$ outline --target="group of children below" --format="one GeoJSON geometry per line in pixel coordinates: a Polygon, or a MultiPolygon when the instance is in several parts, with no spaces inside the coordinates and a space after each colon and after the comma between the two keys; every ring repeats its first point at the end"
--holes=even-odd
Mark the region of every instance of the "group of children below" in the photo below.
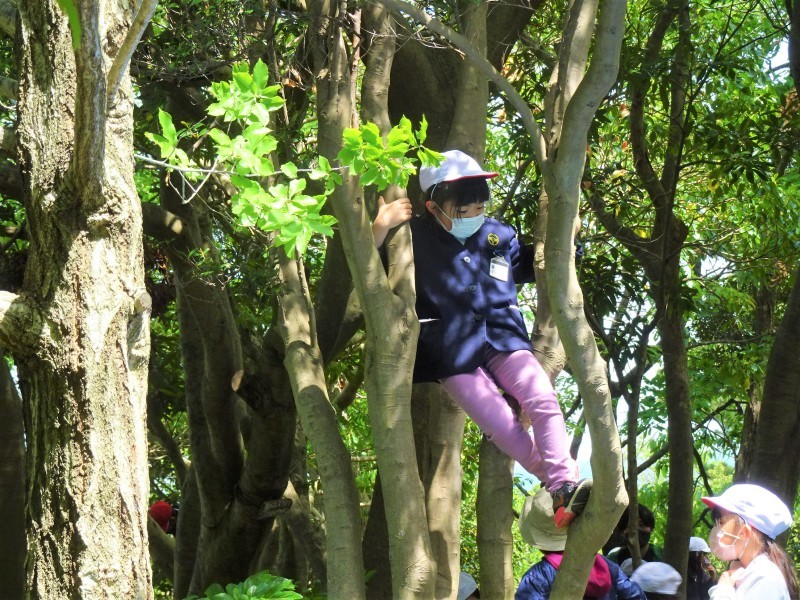
{"type": "MultiPolygon", "coordinates": [[[[750,484],[734,484],[718,497],[705,497],[701,500],[711,509],[715,524],[709,534],[708,545],[702,538],[692,537],[689,543],[690,558],[685,589],[687,600],[794,600],[798,598],[797,574],[787,554],[775,541],[776,537],[788,529],[792,522],[792,516],[787,506],[774,494],[761,486],[750,484]],[[708,552],[729,565],[718,579],[708,559],[708,552]]],[[[584,598],[611,600],[663,600],[676,598],[683,581],[677,570],[660,560],[646,560],[634,571],[630,558],[624,559],[621,565],[611,559],[624,557],[624,550],[609,553],[609,557],[596,554],[584,598]]],[[[567,532],[554,526],[549,499],[545,491],[540,492],[527,498],[519,519],[520,532],[524,540],[543,552],[544,558],[529,569],[521,580],[515,596],[516,600],[536,600],[548,598],[566,545],[567,532]]],[[[649,535],[645,535],[642,557],[660,559],[660,551],[649,543],[649,535]]],[[[650,533],[652,525],[643,527],[640,519],[640,532],[650,533]]]]}

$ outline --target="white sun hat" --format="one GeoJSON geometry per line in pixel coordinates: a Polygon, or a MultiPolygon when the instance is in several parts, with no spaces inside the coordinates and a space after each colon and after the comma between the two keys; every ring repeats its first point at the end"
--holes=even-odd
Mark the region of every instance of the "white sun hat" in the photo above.
{"type": "Polygon", "coordinates": [[[432,186],[436,184],[470,178],[481,178],[488,179],[496,177],[499,173],[486,171],[479,165],[477,161],[465,153],[458,150],[451,150],[443,153],[445,158],[438,167],[421,167],[419,173],[419,181],[421,189],[424,193],[432,186]]]}
{"type": "Polygon", "coordinates": [[[671,566],[662,562],[646,562],[633,572],[630,579],[639,585],[645,593],[650,592],[665,594],[676,594],[682,582],[680,574],[671,566]]]}
{"type": "Polygon", "coordinates": [[[773,539],[789,528],[792,523],[792,516],[790,511],[780,498],[770,491],[760,486],[752,484],[733,484],[718,497],[703,497],[702,501],[711,508],[718,507],[738,515],[748,524],[773,539]]]}
{"type": "Polygon", "coordinates": [[[710,548],[707,543],[703,538],[694,536],[690,537],[689,544],[689,552],[704,552],[709,553],[711,552],[710,548]]]}

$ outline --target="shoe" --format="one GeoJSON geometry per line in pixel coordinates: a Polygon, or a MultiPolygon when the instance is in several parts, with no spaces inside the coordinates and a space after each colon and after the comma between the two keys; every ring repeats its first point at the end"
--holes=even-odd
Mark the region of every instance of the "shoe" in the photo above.
{"type": "Polygon", "coordinates": [[[577,482],[567,482],[551,493],[553,504],[554,521],[557,528],[565,528],[583,511],[588,500],[592,486],[592,480],[588,479],[583,479],[577,482]]]}

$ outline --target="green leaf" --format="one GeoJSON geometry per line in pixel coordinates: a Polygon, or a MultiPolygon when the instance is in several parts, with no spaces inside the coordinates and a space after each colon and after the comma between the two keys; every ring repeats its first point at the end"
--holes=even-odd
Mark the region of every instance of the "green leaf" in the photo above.
{"type": "Polygon", "coordinates": [[[219,146],[224,147],[228,147],[232,145],[230,137],[223,131],[219,129],[209,129],[209,135],[219,146]]]}
{"type": "Polygon", "coordinates": [[[158,145],[161,153],[161,158],[165,159],[169,157],[174,149],[174,146],[169,143],[163,136],[156,134],[145,132],[145,137],[154,143],[158,145]]]}
{"type": "Polygon", "coordinates": [[[56,0],[59,6],[67,16],[70,28],[72,40],[73,50],[77,51],[80,46],[80,42],[82,31],[79,14],[75,3],[71,0],[56,0]]]}
{"type": "Polygon", "coordinates": [[[263,88],[267,85],[269,78],[269,73],[267,67],[264,62],[259,58],[253,68],[253,79],[256,84],[259,88],[263,88]]]}
{"type": "Polygon", "coordinates": [[[240,91],[244,92],[248,92],[251,90],[251,86],[253,82],[253,79],[249,72],[238,71],[232,74],[233,78],[233,82],[235,82],[240,91]]]}
{"type": "Polygon", "coordinates": [[[171,115],[167,112],[159,108],[158,115],[159,122],[166,141],[173,146],[177,146],[177,133],[171,115]]]}
{"type": "Polygon", "coordinates": [[[427,137],[428,122],[424,114],[421,120],[419,129],[417,135],[417,140],[420,145],[424,143],[427,137]]]}
{"type": "Polygon", "coordinates": [[[281,172],[285,174],[289,178],[293,179],[297,178],[298,167],[291,162],[287,162],[280,166],[281,172]]]}
{"type": "Polygon", "coordinates": [[[362,125],[362,137],[365,143],[383,148],[383,144],[378,126],[371,122],[362,125]]]}

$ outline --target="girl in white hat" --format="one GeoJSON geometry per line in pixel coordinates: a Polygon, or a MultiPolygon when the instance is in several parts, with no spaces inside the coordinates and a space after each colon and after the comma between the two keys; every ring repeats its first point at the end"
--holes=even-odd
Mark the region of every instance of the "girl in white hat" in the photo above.
{"type": "Polygon", "coordinates": [[[691,537],[689,543],[689,556],[687,574],[686,596],[687,600],[709,600],[709,589],[716,584],[716,573],[709,559],[710,549],[705,539],[698,537],[691,537]]]}
{"type": "Polygon", "coordinates": [[[735,484],[718,497],[705,497],[701,500],[711,508],[715,523],[710,533],[709,544],[712,553],[723,561],[730,562],[730,569],[722,574],[717,585],[709,589],[710,599],[717,600],[793,600],[798,598],[798,584],[796,572],[788,555],[775,541],[776,537],[790,527],[792,520],[791,513],[784,503],[773,493],[760,486],[751,484],[735,484]]]}

